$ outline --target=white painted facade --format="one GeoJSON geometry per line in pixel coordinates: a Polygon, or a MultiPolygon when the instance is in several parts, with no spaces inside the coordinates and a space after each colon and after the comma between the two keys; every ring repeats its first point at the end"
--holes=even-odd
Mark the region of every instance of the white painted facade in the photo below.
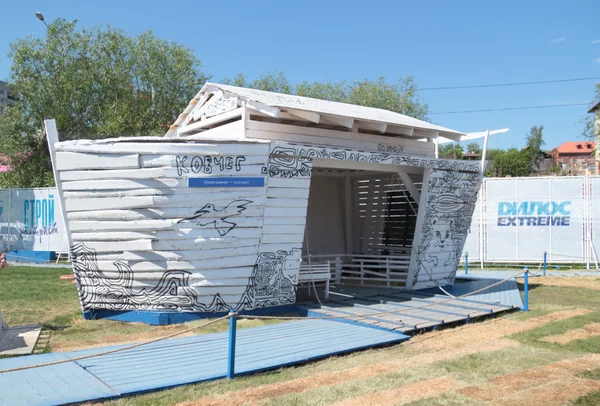
{"type": "Polygon", "coordinates": [[[302,255],[338,257],[338,281],[378,281],[382,265],[364,266],[365,258],[387,266],[387,279],[408,290],[452,284],[475,204],[481,177],[479,163],[435,159],[434,138],[441,136],[460,139],[461,133],[388,111],[224,86],[207,84],[164,137],[122,138],[109,140],[56,142],[52,125],[48,128],[57,185],[67,225],[76,279],[83,309],[136,310],[160,310],[203,312],[252,309],[294,303],[302,255]],[[403,258],[396,252],[399,240],[401,245],[403,258]],[[355,278],[357,266],[361,269],[359,278],[355,278]]]}

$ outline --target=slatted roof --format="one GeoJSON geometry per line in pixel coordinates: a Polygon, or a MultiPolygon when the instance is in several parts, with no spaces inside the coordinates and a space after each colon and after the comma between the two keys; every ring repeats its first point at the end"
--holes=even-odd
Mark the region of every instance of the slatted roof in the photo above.
{"type": "MultiPolygon", "coordinates": [[[[192,125],[211,118],[206,112],[209,101],[222,100],[222,105],[227,105],[230,113],[238,106],[246,108],[251,114],[273,119],[288,120],[307,123],[315,127],[323,126],[327,128],[336,127],[356,132],[365,132],[377,134],[410,136],[417,138],[432,138],[443,137],[458,141],[463,133],[388,110],[285,94],[213,83],[207,83],[200,91],[171,127],[165,136],[192,134],[192,125]]],[[[195,124],[194,129],[201,127],[195,124]]]]}

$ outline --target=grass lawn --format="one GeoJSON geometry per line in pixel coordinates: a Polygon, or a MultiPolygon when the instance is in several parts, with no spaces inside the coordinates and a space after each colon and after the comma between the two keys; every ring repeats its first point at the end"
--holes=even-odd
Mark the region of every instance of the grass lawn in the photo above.
{"type": "MultiPolygon", "coordinates": [[[[264,405],[408,405],[536,404],[597,405],[600,401],[600,277],[579,278],[531,278],[530,313],[517,312],[454,328],[422,334],[405,343],[381,349],[365,351],[290,368],[240,378],[198,384],[107,402],[106,405],[219,405],[259,404],[264,405]]],[[[107,321],[82,321],[74,285],[58,278],[69,271],[12,267],[0,272],[0,306],[10,324],[41,322],[53,329],[49,349],[56,351],[140,340],[164,335],[194,325],[158,327],[107,321]]],[[[225,322],[211,326],[213,332],[228,328],[225,322]]],[[[243,321],[246,327],[263,323],[243,321]]]]}

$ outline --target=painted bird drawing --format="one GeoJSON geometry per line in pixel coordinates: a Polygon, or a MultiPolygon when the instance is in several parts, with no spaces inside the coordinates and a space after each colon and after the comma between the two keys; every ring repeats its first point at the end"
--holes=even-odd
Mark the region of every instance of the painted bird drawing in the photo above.
{"type": "Polygon", "coordinates": [[[243,199],[239,199],[234,201],[219,209],[214,204],[210,203],[205,205],[191,216],[178,221],[177,223],[197,221],[197,225],[202,226],[207,226],[213,224],[221,237],[227,234],[236,227],[237,223],[231,220],[242,213],[252,201],[243,199]]]}

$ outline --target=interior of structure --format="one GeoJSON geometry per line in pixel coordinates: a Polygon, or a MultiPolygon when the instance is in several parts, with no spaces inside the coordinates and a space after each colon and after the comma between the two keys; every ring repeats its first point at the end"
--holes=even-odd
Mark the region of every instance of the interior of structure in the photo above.
{"type": "MultiPolygon", "coordinates": [[[[311,180],[303,250],[304,264],[310,258],[313,263],[330,262],[333,275],[337,281],[346,284],[405,286],[419,207],[418,202],[397,173],[342,169],[329,169],[314,167],[311,180]]],[[[404,175],[408,177],[420,193],[423,176],[423,168],[408,168],[404,175]]]]}

